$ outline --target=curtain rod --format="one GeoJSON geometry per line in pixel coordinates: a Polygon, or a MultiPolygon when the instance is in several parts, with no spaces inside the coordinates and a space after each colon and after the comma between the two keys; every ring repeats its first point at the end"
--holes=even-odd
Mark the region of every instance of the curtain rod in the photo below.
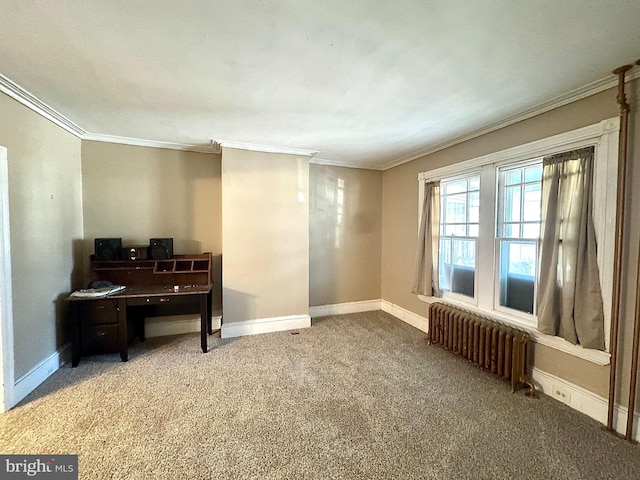
{"type": "MultiPolygon", "coordinates": [[[[625,89],[625,75],[634,65],[625,65],[615,69],[613,73],[619,78],[617,101],[620,106],[620,126],[617,187],[616,210],[614,260],[613,285],[613,292],[611,318],[610,350],[611,354],[607,429],[612,432],[616,431],[613,425],[618,347],[619,320],[621,289],[622,251],[623,241],[623,231],[624,217],[627,157],[627,145],[628,119],[630,108],[626,98],[625,89]]],[[[633,418],[633,410],[629,413],[633,418]]]]}
{"type": "MultiPolygon", "coordinates": [[[[640,342],[640,289],[636,288],[636,293],[634,317],[634,322],[633,345],[631,366],[627,424],[625,440],[632,441],[633,433],[633,426],[635,419],[635,404],[638,367],[638,361],[640,342]]],[[[640,281],[640,260],[637,267],[636,282],[636,287],[640,281]]],[[[640,256],[640,241],[638,247],[638,253],[640,256]]],[[[635,63],[640,66],[640,59],[635,63]]]]}

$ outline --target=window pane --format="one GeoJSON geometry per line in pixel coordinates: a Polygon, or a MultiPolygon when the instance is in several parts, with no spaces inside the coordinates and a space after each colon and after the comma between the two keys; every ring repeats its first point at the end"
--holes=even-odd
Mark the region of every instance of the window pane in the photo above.
{"type": "Polygon", "coordinates": [[[479,223],[479,202],[480,204],[479,192],[470,192],[469,195],[469,216],[468,221],[471,223],[479,223]]]}
{"type": "Polygon", "coordinates": [[[502,237],[509,238],[520,238],[520,226],[519,222],[514,224],[504,224],[503,227],[502,237]]]}
{"type": "Polygon", "coordinates": [[[537,183],[524,186],[524,221],[540,221],[541,217],[541,183],[537,183]]]}
{"type": "Polygon", "coordinates": [[[444,236],[454,236],[463,237],[467,236],[466,228],[466,224],[453,224],[449,225],[444,225],[444,236]]]}
{"type": "Polygon", "coordinates": [[[476,177],[470,177],[469,180],[469,191],[474,191],[479,190],[480,180],[479,176],[474,176],[476,177]]]}
{"type": "Polygon", "coordinates": [[[466,214],[467,198],[466,194],[458,194],[444,197],[445,210],[444,219],[443,219],[445,223],[462,223],[466,222],[466,214]]]}
{"type": "Polygon", "coordinates": [[[536,242],[507,242],[509,247],[509,259],[508,272],[511,274],[520,274],[535,277],[536,265],[536,242]]]}
{"type": "Polygon", "coordinates": [[[473,239],[454,239],[452,241],[452,254],[453,264],[475,267],[475,251],[476,241],[473,239]]]}
{"type": "Polygon", "coordinates": [[[475,240],[452,239],[452,246],[451,284],[451,291],[457,293],[468,296],[473,297],[474,295],[476,244],[475,240]]]}
{"type": "Polygon", "coordinates": [[[543,169],[542,164],[538,164],[525,168],[525,172],[524,177],[525,182],[541,181],[542,177],[542,173],[543,169]]]}
{"type": "Polygon", "coordinates": [[[535,277],[536,272],[537,247],[536,242],[508,241],[500,241],[500,305],[528,313],[533,313],[535,277]]]}
{"type": "Polygon", "coordinates": [[[504,221],[507,222],[520,221],[520,204],[521,186],[515,186],[511,187],[505,187],[504,210],[504,221]]]}
{"type": "Polygon", "coordinates": [[[522,182],[522,170],[523,169],[519,168],[517,169],[507,170],[505,173],[505,183],[506,185],[510,185],[517,184],[522,182]]]}
{"type": "Polygon", "coordinates": [[[535,239],[539,238],[540,234],[540,224],[538,223],[533,223],[529,224],[523,224],[523,233],[522,237],[525,238],[535,239]]]}
{"type": "Polygon", "coordinates": [[[469,224],[468,229],[468,236],[471,237],[478,237],[479,233],[479,228],[478,224],[469,224]]]}
{"type": "Polygon", "coordinates": [[[439,284],[441,291],[450,291],[451,260],[451,239],[449,238],[441,237],[440,241],[439,264],[439,284]]]}
{"type": "Polygon", "coordinates": [[[467,179],[461,179],[463,180],[449,181],[443,184],[444,188],[444,194],[447,195],[463,192],[467,190],[467,179]]]}

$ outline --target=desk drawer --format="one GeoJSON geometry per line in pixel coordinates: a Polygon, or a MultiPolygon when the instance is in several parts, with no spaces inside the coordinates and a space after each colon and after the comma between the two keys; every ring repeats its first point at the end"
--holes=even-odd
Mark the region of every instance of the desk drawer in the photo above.
{"type": "Polygon", "coordinates": [[[82,301],[79,306],[80,320],[82,324],[89,324],[93,325],[106,324],[117,324],[118,320],[117,309],[117,300],[103,300],[82,301]]]}
{"type": "Polygon", "coordinates": [[[164,295],[162,296],[136,297],[127,299],[127,305],[130,306],[157,305],[169,305],[176,304],[197,303],[198,299],[192,295],[164,295]]]}
{"type": "Polygon", "coordinates": [[[81,328],[81,349],[83,354],[98,353],[110,353],[119,351],[118,340],[118,325],[83,325],[81,328]]]}

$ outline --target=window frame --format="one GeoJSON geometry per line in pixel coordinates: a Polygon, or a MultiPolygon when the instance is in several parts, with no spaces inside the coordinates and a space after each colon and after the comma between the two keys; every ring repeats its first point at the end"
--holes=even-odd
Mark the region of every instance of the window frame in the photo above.
{"type": "MultiPolygon", "coordinates": [[[[474,238],[476,243],[475,261],[474,270],[474,296],[472,297],[451,291],[442,291],[442,297],[465,304],[476,305],[477,301],[478,292],[477,288],[478,284],[478,236],[474,237],[470,237],[468,234],[469,218],[469,211],[467,207],[465,226],[467,226],[467,235],[463,237],[449,236],[446,237],[459,238],[474,238]]],[[[469,178],[477,176],[480,184],[480,187],[478,191],[480,196],[481,187],[480,170],[472,172],[468,172],[463,175],[459,175],[442,179],[440,184],[441,200],[441,208],[444,209],[444,202],[442,201],[443,193],[442,183],[453,182],[460,180],[467,180],[467,186],[469,183],[469,178]]],[[[467,200],[469,200],[469,192],[468,188],[464,193],[466,194],[467,200]]],[[[444,216],[441,212],[441,225],[444,216]]],[[[440,234],[440,239],[445,235],[440,234]]],[[[478,221],[478,227],[480,223],[480,218],[478,221]]]]}
{"type": "Polygon", "coordinates": [[[420,216],[425,183],[469,175],[480,170],[480,219],[476,267],[476,303],[460,303],[456,298],[439,298],[419,296],[421,300],[428,302],[441,301],[457,304],[528,331],[534,341],[601,365],[608,365],[609,356],[614,252],[618,161],[618,142],[620,127],[619,117],[614,117],[595,124],[440,168],[418,174],[418,220],[420,216]],[[537,323],[510,312],[496,311],[494,294],[496,242],[498,179],[498,168],[582,147],[595,146],[594,167],[594,183],[593,187],[594,203],[593,215],[598,245],[598,264],[602,291],[605,322],[604,328],[606,352],[576,346],[560,338],[537,332],[537,323]],[[487,278],[492,281],[478,281],[487,278]]]}
{"type": "MultiPolygon", "coordinates": [[[[529,313],[508,307],[500,304],[500,296],[501,290],[500,279],[501,255],[500,246],[501,241],[506,240],[529,242],[534,241],[536,246],[536,252],[539,252],[540,245],[539,238],[523,237],[507,237],[499,232],[504,225],[504,221],[499,217],[503,212],[502,205],[505,186],[500,183],[501,170],[513,169],[520,168],[524,169],[529,166],[542,164],[543,160],[542,157],[536,157],[528,160],[512,162],[495,167],[496,182],[495,186],[496,194],[496,211],[494,231],[494,292],[493,309],[497,312],[516,317],[532,324],[533,328],[537,328],[537,303],[538,277],[539,269],[536,263],[536,274],[534,278],[533,313],[529,313]]],[[[522,201],[521,212],[522,217],[519,222],[510,222],[513,223],[519,223],[521,229],[523,224],[528,223],[524,220],[523,211],[524,200],[522,201]]],[[[518,184],[523,187],[528,183],[524,179],[518,184]]]]}

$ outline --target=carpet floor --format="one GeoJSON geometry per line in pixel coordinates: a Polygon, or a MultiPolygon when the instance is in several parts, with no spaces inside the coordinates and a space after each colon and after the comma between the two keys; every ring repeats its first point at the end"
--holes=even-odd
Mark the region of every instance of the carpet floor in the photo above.
{"type": "Polygon", "coordinates": [[[154,338],[131,345],[129,362],[121,363],[117,354],[83,357],[77,369],[65,365],[12,410],[0,416],[0,454],[79,454],[79,478],[92,479],[636,479],[640,478],[640,448],[606,432],[599,423],[546,396],[531,400],[521,392],[510,394],[510,385],[440,348],[425,344],[425,334],[381,311],[317,318],[309,329],[228,339],[210,338],[210,353],[201,353],[198,334],[154,338]]]}

